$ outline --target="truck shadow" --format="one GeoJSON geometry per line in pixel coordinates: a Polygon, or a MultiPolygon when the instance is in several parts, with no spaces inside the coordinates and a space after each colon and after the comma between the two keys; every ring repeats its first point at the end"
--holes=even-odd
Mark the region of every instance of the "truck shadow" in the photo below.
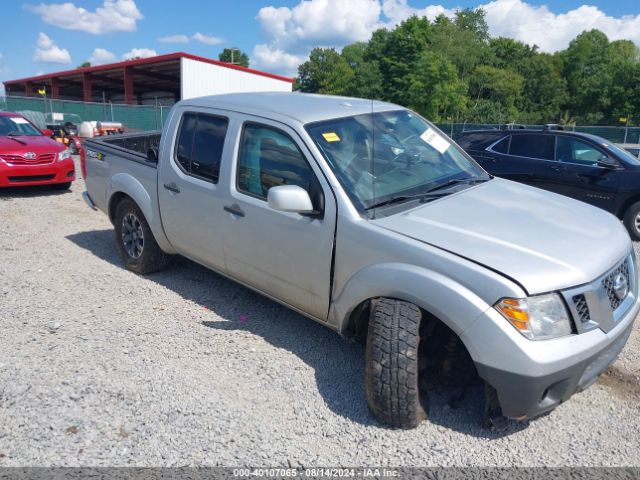
{"type": "MultiPolygon", "coordinates": [[[[364,373],[364,348],[360,345],[350,343],[331,330],[183,257],[176,256],[168,269],[145,277],[175,292],[185,299],[196,303],[218,315],[223,321],[202,321],[203,327],[222,331],[246,331],[261,337],[275,347],[284,349],[294,354],[314,370],[318,390],[326,404],[333,412],[352,421],[365,426],[381,426],[368,411],[365,394],[364,373]]],[[[510,423],[506,430],[495,432],[482,428],[483,392],[482,387],[471,387],[456,409],[447,404],[456,391],[441,389],[430,395],[430,409],[429,422],[473,436],[489,439],[499,438],[525,428],[526,424],[510,423]]],[[[68,235],[67,239],[101,259],[123,269],[123,264],[115,248],[113,230],[98,230],[68,235]]]]}

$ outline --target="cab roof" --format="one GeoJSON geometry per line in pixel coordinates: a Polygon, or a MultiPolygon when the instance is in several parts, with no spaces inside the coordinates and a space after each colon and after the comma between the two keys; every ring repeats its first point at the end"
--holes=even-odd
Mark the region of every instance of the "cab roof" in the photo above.
{"type": "Polygon", "coordinates": [[[263,116],[266,111],[271,118],[287,117],[303,124],[319,121],[368,113],[404,109],[404,107],[389,103],[357,98],[315,94],[279,92],[252,92],[217,95],[194,98],[180,101],[177,105],[215,108],[263,116]]]}

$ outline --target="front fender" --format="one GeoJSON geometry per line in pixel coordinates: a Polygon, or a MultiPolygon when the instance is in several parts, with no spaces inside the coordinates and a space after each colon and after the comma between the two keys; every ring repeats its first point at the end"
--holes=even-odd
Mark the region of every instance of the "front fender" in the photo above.
{"type": "Polygon", "coordinates": [[[381,263],[364,268],[353,275],[342,290],[334,299],[331,310],[332,316],[331,320],[336,326],[338,331],[344,334],[348,326],[348,320],[354,308],[368,299],[379,297],[397,298],[413,303],[434,315],[460,336],[489,306],[484,300],[462,285],[439,273],[413,265],[401,263],[381,263]]]}
{"type": "Polygon", "coordinates": [[[114,195],[121,192],[132,198],[139,207],[147,221],[156,241],[162,250],[167,253],[174,253],[173,249],[165,235],[158,212],[157,204],[142,183],[130,174],[124,173],[117,173],[111,177],[108,187],[108,195],[109,217],[113,219],[112,204],[112,200],[114,195]]]}

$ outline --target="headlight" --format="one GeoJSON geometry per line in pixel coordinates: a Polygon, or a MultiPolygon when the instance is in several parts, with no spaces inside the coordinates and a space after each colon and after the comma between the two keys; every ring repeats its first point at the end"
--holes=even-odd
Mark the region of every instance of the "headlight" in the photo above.
{"type": "Polygon", "coordinates": [[[522,335],[531,340],[544,340],[572,334],[572,324],[563,301],[557,293],[542,295],[529,297],[524,299],[516,299],[506,298],[497,303],[495,307],[522,335]]]}
{"type": "Polygon", "coordinates": [[[58,153],[58,161],[62,161],[71,158],[71,154],[69,150],[67,149],[64,150],[58,153]]]}

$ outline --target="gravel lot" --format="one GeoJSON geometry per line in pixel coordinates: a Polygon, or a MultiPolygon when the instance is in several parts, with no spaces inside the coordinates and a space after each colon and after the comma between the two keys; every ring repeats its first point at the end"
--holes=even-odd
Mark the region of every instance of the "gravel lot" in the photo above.
{"type": "Polygon", "coordinates": [[[512,423],[506,432],[496,433],[481,429],[482,392],[470,392],[459,409],[448,408],[446,391],[432,398],[431,419],[413,431],[394,431],[378,425],[367,412],[363,378],[363,348],[346,342],[336,334],[187,260],[179,259],[166,271],[143,278],[124,270],[114,247],[112,227],[103,213],[91,211],[81,199],[84,183],[80,180],[65,194],[38,187],[0,192],[0,331],[0,466],[160,466],[183,465],[326,466],[446,466],[577,465],[640,466],[640,322],[620,359],[598,383],[546,416],[525,424],[512,423]]]}

